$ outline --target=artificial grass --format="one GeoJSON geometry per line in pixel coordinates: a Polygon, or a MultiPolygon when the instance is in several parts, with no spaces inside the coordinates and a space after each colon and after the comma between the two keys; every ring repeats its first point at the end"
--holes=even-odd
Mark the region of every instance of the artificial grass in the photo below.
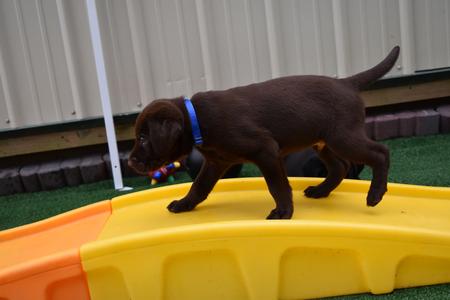
{"type": "Polygon", "coordinates": [[[368,294],[362,294],[346,296],[333,297],[325,298],[327,300],[393,300],[443,300],[450,299],[450,284],[443,284],[441,285],[427,286],[416,288],[412,288],[398,289],[393,292],[389,294],[376,295],[368,294]]]}
{"type": "MultiPolygon", "coordinates": [[[[385,141],[384,143],[389,147],[391,156],[391,164],[389,172],[389,182],[434,186],[450,186],[450,134],[433,136],[406,138],[402,138],[385,141]]],[[[365,168],[361,174],[360,178],[370,180],[371,176],[370,169],[365,168]]]]}
{"type": "MultiPolygon", "coordinates": [[[[53,216],[60,213],[99,201],[127,193],[114,191],[111,179],[106,181],[69,188],[69,187],[53,191],[40,192],[31,194],[27,193],[0,197],[0,230],[6,229],[33,222],[53,216]]],[[[450,135],[438,135],[434,136],[405,138],[391,140],[383,142],[390,148],[391,156],[391,166],[389,176],[389,182],[436,186],[450,186],[450,135]]],[[[328,299],[384,299],[388,300],[409,299],[450,299],[450,284],[398,290],[391,294],[377,296],[366,294],[360,295],[330,298],[328,299]]],[[[130,186],[134,188],[131,192],[151,188],[147,178],[138,177],[136,178],[126,178],[124,182],[126,186],[130,186]]],[[[242,177],[262,176],[259,170],[252,165],[245,165],[241,173],[242,177]]],[[[185,173],[177,173],[176,183],[190,182],[190,177],[185,173]]],[[[370,169],[365,168],[361,174],[360,178],[370,180],[371,176],[370,169]]],[[[157,187],[167,184],[161,184],[157,187]]]]}
{"type": "MultiPolygon", "coordinates": [[[[149,178],[140,177],[124,178],[124,185],[133,187],[133,190],[124,192],[114,190],[112,179],[90,184],[86,184],[76,187],[67,187],[52,191],[43,191],[35,193],[24,193],[0,197],[0,230],[2,230],[41,220],[70,210],[125,194],[151,188],[149,178]]],[[[176,183],[190,182],[190,177],[185,173],[179,172],[176,176],[176,183]]],[[[152,187],[158,187],[168,184],[164,183],[152,187]]]]}

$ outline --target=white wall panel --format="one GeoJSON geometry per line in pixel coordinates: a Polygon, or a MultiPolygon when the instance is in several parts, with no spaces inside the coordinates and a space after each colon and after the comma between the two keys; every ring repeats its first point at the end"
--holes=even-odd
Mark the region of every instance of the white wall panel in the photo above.
{"type": "MultiPolygon", "coordinates": [[[[0,35],[2,59],[3,63],[2,81],[5,85],[2,91],[8,90],[10,95],[4,95],[4,98],[9,98],[12,114],[9,118],[13,121],[8,125],[14,126],[21,125],[24,121],[28,124],[38,123],[42,122],[41,113],[36,94],[32,92],[34,88],[33,78],[31,76],[29,52],[26,45],[23,45],[25,41],[23,19],[21,11],[20,1],[0,1],[0,35]]],[[[2,128],[5,124],[5,120],[2,120],[2,128]]]]}
{"type": "MultiPolygon", "coordinates": [[[[321,74],[331,76],[344,76],[367,69],[380,61],[394,45],[403,44],[402,57],[389,75],[408,74],[417,70],[445,67],[450,66],[450,0],[173,0],[97,0],[99,16],[112,104],[114,113],[123,113],[141,110],[143,106],[157,98],[187,95],[206,89],[220,89],[269,79],[278,76],[297,74],[321,74]]],[[[102,115],[88,26],[85,1],[57,0],[0,0],[0,129],[43,124],[102,115]]]]}
{"type": "Polygon", "coordinates": [[[78,92],[81,104],[76,113],[79,118],[101,115],[101,104],[96,77],[95,64],[93,54],[92,46],[89,35],[89,31],[86,8],[85,1],[76,1],[58,0],[61,2],[63,15],[66,18],[60,21],[66,22],[67,32],[62,34],[67,34],[67,42],[66,47],[71,49],[73,69],[74,69],[74,83],[78,88],[78,92]]]}
{"type": "Polygon", "coordinates": [[[195,0],[177,0],[178,11],[181,19],[180,25],[183,35],[182,46],[185,50],[185,57],[184,55],[186,69],[188,71],[186,75],[189,82],[188,86],[189,90],[182,92],[189,95],[195,91],[205,90],[206,86],[204,58],[202,56],[202,50],[198,17],[195,0]]]}
{"type": "Polygon", "coordinates": [[[272,76],[272,71],[270,59],[270,50],[268,37],[267,18],[264,1],[258,0],[247,0],[246,8],[250,17],[250,19],[247,26],[252,34],[252,48],[254,51],[254,63],[256,67],[256,81],[262,81],[270,79],[272,76]]]}
{"type": "Polygon", "coordinates": [[[56,85],[53,66],[49,50],[47,30],[45,25],[42,7],[42,1],[18,1],[18,10],[20,15],[23,38],[24,51],[27,73],[30,86],[30,92],[34,95],[34,99],[39,107],[42,122],[49,122],[57,120],[61,120],[61,114],[60,105],[56,93],[56,85]]]}
{"type": "Polygon", "coordinates": [[[279,50],[281,66],[280,69],[282,73],[291,75],[298,74],[320,74],[332,76],[336,75],[336,54],[332,14],[332,1],[296,0],[276,2],[279,9],[276,13],[277,22],[276,23],[279,27],[277,32],[280,51],[279,50]]]}
{"type": "Polygon", "coordinates": [[[450,36],[450,29],[449,25],[450,19],[450,0],[440,0],[426,1],[414,0],[413,4],[414,18],[415,45],[416,51],[416,69],[423,69],[437,68],[450,65],[450,46],[449,42],[450,36]]]}
{"type": "Polygon", "coordinates": [[[68,71],[68,62],[64,48],[64,41],[62,37],[62,29],[58,13],[58,6],[56,0],[44,0],[41,5],[42,13],[42,22],[44,27],[46,48],[45,48],[49,78],[49,84],[46,88],[52,90],[53,101],[55,101],[55,105],[59,112],[58,118],[54,119],[58,121],[76,119],[76,110],[74,102],[74,98],[68,71]]]}
{"type": "Polygon", "coordinates": [[[135,8],[128,5],[127,1],[116,0],[112,1],[107,0],[97,1],[98,5],[99,20],[105,52],[105,64],[108,76],[112,106],[113,111],[132,111],[142,106],[142,98],[141,94],[145,94],[149,83],[141,82],[139,80],[145,77],[145,73],[139,74],[144,67],[141,63],[137,63],[136,58],[142,57],[142,53],[135,53],[133,45],[138,38],[139,30],[142,26],[136,26],[137,18],[132,15],[135,13],[135,8]],[[130,22],[130,16],[133,17],[133,22],[130,22]],[[142,86],[144,90],[139,89],[142,86]]]}
{"type": "MultiPolygon", "coordinates": [[[[349,45],[349,51],[350,57],[348,60],[349,66],[348,73],[356,73],[362,70],[369,68],[379,62],[394,45],[400,45],[401,39],[400,35],[399,10],[397,1],[389,1],[381,0],[373,1],[367,0],[363,1],[359,0],[349,0],[345,3],[348,19],[349,45]]],[[[401,70],[394,68],[389,75],[396,75],[401,74],[401,70]]]]}

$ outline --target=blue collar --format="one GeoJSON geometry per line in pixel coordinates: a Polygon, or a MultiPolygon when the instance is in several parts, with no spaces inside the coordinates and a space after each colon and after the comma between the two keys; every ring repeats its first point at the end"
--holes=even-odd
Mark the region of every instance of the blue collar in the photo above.
{"type": "Polygon", "coordinates": [[[200,129],[198,120],[196,114],[195,110],[191,101],[189,98],[185,97],[184,99],[184,103],[187,111],[189,115],[192,131],[193,136],[195,144],[196,145],[201,145],[203,144],[203,140],[200,129]]]}

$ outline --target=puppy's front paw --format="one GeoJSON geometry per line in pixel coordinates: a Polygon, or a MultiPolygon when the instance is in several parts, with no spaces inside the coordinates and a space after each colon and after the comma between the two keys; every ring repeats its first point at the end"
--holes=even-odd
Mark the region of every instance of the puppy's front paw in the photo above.
{"type": "Polygon", "coordinates": [[[267,217],[266,219],[291,219],[293,212],[293,210],[291,209],[275,209],[271,211],[271,212],[267,217]]]}
{"type": "Polygon", "coordinates": [[[321,198],[326,197],[329,195],[329,191],[328,191],[324,189],[319,186],[310,186],[304,190],[304,193],[306,197],[311,198],[321,198]]]}
{"type": "Polygon", "coordinates": [[[367,197],[367,206],[373,207],[375,206],[381,201],[386,190],[379,190],[373,189],[375,190],[370,190],[367,197]]]}
{"type": "Polygon", "coordinates": [[[188,201],[183,199],[184,200],[176,200],[170,203],[167,207],[167,208],[170,212],[177,213],[183,212],[190,211],[194,209],[196,205],[188,201]]]}

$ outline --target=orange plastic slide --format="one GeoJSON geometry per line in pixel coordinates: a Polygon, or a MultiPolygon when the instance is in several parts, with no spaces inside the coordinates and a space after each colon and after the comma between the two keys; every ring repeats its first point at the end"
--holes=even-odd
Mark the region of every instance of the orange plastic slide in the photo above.
{"type": "Polygon", "coordinates": [[[35,300],[54,299],[81,300],[90,299],[87,283],[81,264],[79,250],[81,245],[96,239],[111,214],[111,201],[104,201],[96,204],[72,211],[44,221],[0,232],[0,288],[0,300],[11,299],[31,299],[35,300]]]}

